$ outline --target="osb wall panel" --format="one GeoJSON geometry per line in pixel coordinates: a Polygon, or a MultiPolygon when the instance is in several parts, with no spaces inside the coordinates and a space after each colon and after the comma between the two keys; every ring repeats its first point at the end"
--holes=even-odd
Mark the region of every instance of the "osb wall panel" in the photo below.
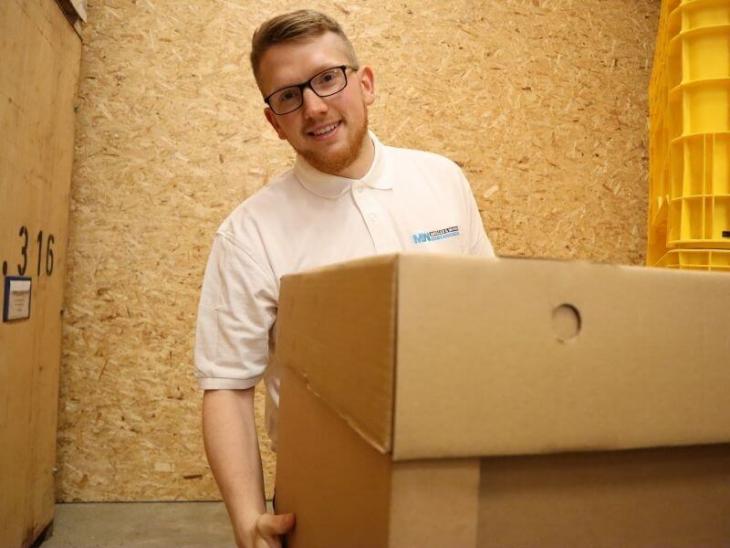
{"type": "MultiPolygon", "coordinates": [[[[213,233],[223,218],[241,201],[291,164],[292,152],[267,126],[247,61],[251,32],[267,17],[302,5],[282,0],[263,3],[246,0],[179,2],[170,0],[90,1],[79,103],[63,357],[58,496],[62,500],[210,499],[219,496],[203,455],[199,420],[201,399],[191,365],[195,314],[201,279],[213,233]]],[[[375,68],[379,97],[371,112],[371,126],[385,143],[442,152],[461,164],[469,177],[489,233],[499,254],[569,258],[636,264],[642,263],[645,243],[647,85],[658,16],[658,0],[437,0],[409,1],[310,2],[338,18],[348,30],[363,60],[375,68]]],[[[267,489],[271,493],[274,459],[265,454],[267,489]]]]}

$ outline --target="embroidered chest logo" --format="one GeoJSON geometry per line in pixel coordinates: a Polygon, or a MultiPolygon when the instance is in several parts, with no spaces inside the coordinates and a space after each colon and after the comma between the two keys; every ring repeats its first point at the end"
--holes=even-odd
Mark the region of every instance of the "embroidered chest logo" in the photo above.
{"type": "Polygon", "coordinates": [[[460,235],[458,224],[453,226],[428,232],[417,233],[412,235],[413,242],[417,244],[439,240],[460,235]]]}

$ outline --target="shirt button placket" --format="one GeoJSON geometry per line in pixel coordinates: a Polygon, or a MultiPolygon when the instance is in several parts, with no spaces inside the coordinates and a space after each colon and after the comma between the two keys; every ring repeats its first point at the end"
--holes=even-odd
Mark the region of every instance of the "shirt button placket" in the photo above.
{"type": "Polygon", "coordinates": [[[384,213],[381,206],[364,186],[358,185],[355,189],[354,198],[373,241],[377,253],[389,253],[401,251],[398,241],[393,233],[393,227],[389,227],[384,213]]]}

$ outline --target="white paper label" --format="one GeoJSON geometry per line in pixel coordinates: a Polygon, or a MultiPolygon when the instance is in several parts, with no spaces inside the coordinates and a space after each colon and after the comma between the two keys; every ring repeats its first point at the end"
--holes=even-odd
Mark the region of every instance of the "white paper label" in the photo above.
{"type": "Polygon", "coordinates": [[[8,311],[7,320],[24,319],[30,317],[31,285],[31,280],[9,280],[9,291],[7,296],[8,300],[8,311]]]}

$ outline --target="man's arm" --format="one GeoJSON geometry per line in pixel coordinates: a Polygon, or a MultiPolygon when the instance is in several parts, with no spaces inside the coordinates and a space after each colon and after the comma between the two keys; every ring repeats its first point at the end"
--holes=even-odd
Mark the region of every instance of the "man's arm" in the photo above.
{"type": "Polygon", "coordinates": [[[242,390],[205,390],[203,402],[203,432],[207,457],[233,525],[237,546],[249,548],[280,547],[278,536],[287,532],[293,527],[295,517],[291,514],[276,516],[266,513],[264,495],[262,468],[254,417],[254,388],[242,390]]]}
{"type": "Polygon", "coordinates": [[[467,222],[468,254],[485,257],[496,257],[493,246],[486,233],[484,226],[471,186],[463,172],[457,165],[454,165],[457,171],[458,178],[460,179],[465,203],[465,213],[467,222]]]}

